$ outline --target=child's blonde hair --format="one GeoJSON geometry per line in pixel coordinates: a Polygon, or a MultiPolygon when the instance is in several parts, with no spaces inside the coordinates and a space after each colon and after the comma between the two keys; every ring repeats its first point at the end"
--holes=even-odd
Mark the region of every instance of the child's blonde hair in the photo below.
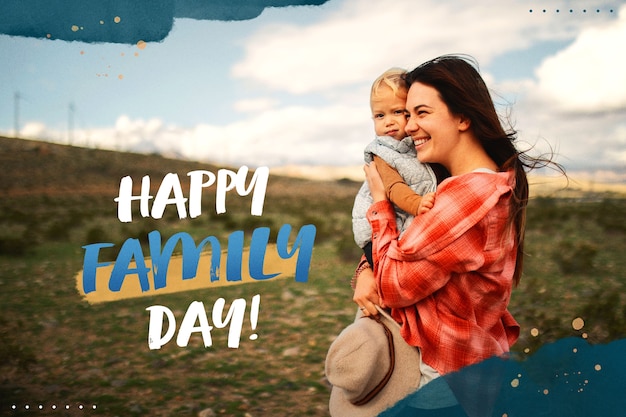
{"type": "Polygon", "coordinates": [[[378,90],[384,85],[392,89],[395,95],[400,96],[407,96],[407,89],[403,77],[407,72],[406,70],[395,67],[386,71],[382,74],[374,81],[371,89],[370,98],[372,98],[378,94],[378,90]]]}

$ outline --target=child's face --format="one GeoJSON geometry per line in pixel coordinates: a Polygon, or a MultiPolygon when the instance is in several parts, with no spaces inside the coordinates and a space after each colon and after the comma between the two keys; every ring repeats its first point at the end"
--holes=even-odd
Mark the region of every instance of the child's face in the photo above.
{"type": "Polygon", "coordinates": [[[375,132],[377,136],[390,136],[398,140],[400,140],[406,137],[405,127],[407,123],[406,97],[397,96],[389,86],[382,85],[371,99],[371,109],[374,122],[375,132]]]}

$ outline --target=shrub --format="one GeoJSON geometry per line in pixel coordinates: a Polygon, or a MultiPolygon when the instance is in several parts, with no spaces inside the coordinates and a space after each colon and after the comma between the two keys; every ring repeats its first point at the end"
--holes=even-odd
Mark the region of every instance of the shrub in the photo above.
{"type": "Polygon", "coordinates": [[[21,237],[0,237],[0,255],[15,256],[22,256],[26,255],[32,246],[28,240],[21,237]]]}
{"type": "Polygon", "coordinates": [[[86,234],[86,243],[91,244],[89,243],[106,242],[110,239],[107,234],[101,226],[94,226],[89,229],[86,234]]]}
{"type": "Polygon", "coordinates": [[[626,327],[626,306],[623,305],[619,291],[603,288],[595,292],[589,299],[590,301],[582,308],[582,315],[586,324],[591,330],[595,337],[604,340],[614,340],[624,337],[624,330],[626,327]]]}
{"type": "Polygon", "coordinates": [[[599,204],[595,213],[598,224],[603,227],[605,232],[622,233],[626,232],[626,222],[624,222],[624,213],[623,204],[620,205],[619,201],[614,199],[605,199],[599,204]]]}
{"type": "Polygon", "coordinates": [[[594,259],[598,251],[596,246],[586,241],[563,241],[558,244],[553,254],[553,258],[559,267],[562,273],[567,274],[577,273],[584,274],[590,273],[594,271],[594,259]]]}

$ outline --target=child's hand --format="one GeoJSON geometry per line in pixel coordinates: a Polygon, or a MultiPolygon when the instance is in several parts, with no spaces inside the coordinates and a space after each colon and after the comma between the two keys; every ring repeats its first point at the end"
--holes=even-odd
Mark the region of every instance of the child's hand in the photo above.
{"type": "Polygon", "coordinates": [[[418,208],[418,215],[420,215],[425,213],[431,210],[434,205],[435,199],[435,194],[436,193],[432,192],[423,195],[418,208]]]}

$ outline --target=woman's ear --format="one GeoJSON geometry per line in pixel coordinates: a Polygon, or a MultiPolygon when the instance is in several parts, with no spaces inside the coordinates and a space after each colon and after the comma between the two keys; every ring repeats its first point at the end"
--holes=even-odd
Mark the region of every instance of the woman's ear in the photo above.
{"type": "Polygon", "coordinates": [[[466,116],[461,114],[460,116],[459,114],[458,128],[460,132],[464,132],[468,130],[470,128],[471,124],[471,120],[467,117],[466,116]]]}

